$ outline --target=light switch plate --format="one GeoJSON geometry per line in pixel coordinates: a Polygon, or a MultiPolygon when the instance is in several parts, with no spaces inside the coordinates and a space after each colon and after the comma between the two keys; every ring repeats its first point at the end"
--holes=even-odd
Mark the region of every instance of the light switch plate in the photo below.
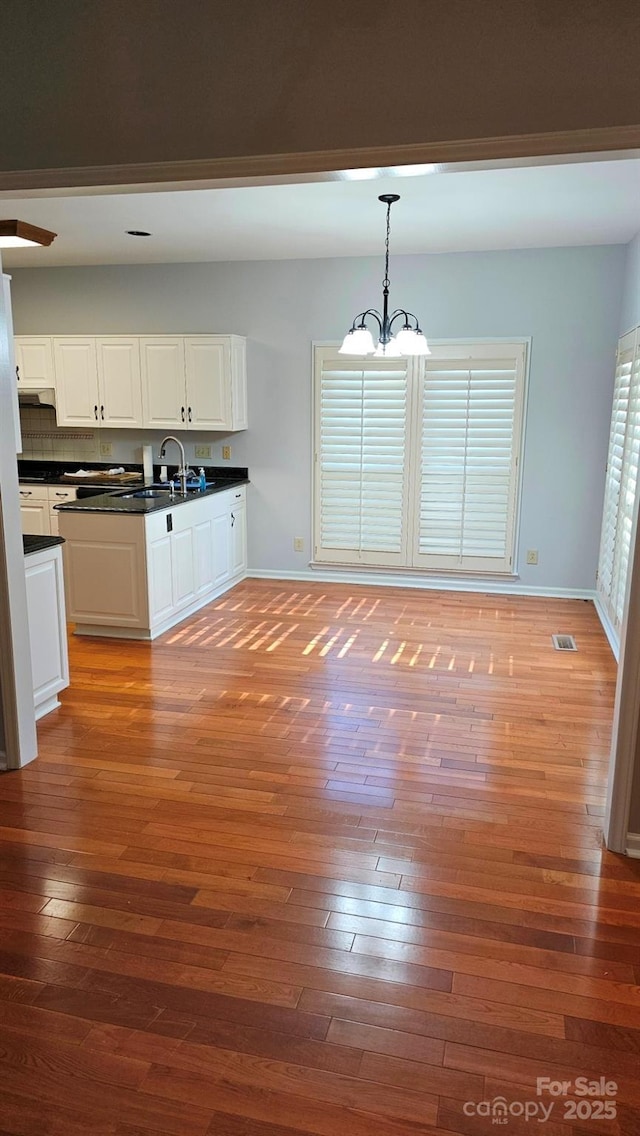
{"type": "Polygon", "coordinates": [[[211,446],[207,444],[201,444],[195,446],[195,459],[211,459],[211,446]]]}
{"type": "Polygon", "coordinates": [[[100,456],[104,458],[111,458],[113,455],[113,444],[109,442],[100,442],[100,456]]]}
{"type": "Polygon", "coordinates": [[[231,460],[231,449],[230,445],[222,445],[222,460],[231,460]]]}

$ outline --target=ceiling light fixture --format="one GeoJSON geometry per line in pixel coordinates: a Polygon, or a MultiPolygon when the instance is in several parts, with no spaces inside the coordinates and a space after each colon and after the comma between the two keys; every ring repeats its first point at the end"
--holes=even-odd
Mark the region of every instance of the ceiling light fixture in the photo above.
{"type": "Polygon", "coordinates": [[[53,232],[16,219],[0,220],[0,247],[8,248],[42,246],[49,247],[57,235],[53,232]]]}
{"type": "Polygon", "coordinates": [[[385,274],[383,282],[383,310],[381,314],[376,309],[369,309],[361,313],[356,317],[339,350],[341,354],[362,356],[373,354],[377,357],[389,357],[426,355],[430,354],[426,338],[422,332],[416,316],[402,309],[397,309],[389,316],[388,301],[390,284],[389,269],[390,217],[391,206],[400,199],[398,194],[383,194],[378,199],[387,206],[385,251],[385,274]],[[365,320],[369,316],[374,318],[379,328],[379,336],[377,346],[365,320]],[[395,337],[392,331],[393,325],[402,318],[403,324],[395,337]]]}

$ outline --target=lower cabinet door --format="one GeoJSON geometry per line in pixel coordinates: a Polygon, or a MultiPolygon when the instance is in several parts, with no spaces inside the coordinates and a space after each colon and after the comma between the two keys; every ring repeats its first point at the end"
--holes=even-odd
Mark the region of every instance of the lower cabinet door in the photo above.
{"type": "Polygon", "coordinates": [[[30,503],[21,497],[21,501],[20,508],[23,534],[40,535],[50,535],[50,515],[48,502],[34,502],[30,503]]]}
{"type": "Polygon", "coordinates": [[[166,534],[148,543],[148,569],[149,611],[151,623],[153,624],[169,616],[173,610],[172,559],[171,536],[166,534]]]}
{"type": "Polygon", "coordinates": [[[194,542],[194,528],[186,528],[182,531],[172,533],[172,554],[173,602],[175,608],[185,606],[194,599],[196,590],[195,583],[194,542]]]}
{"type": "Polygon", "coordinates": [[[69,684],[64,595],[62,580],[62,559],[58,550],[53,556],[50,549],[27,558],[25,572],[29,631],[36,717],[40,717],[38,707],[55,697],[58,691],[69,684]]]}
{"type": "Polygon", "coordinates": [[[242,504],[230,507],[230,542],[231,546],[230,559],[230,570],[232,577],[246,570],[247,562],[246,515],[246,504],[242,504]]]}
{"type": "Polygon", "coordinates": [[[230,565],[230,540],[229,517],[226,508],[223,513],[213,518],[212,524],[213,532],[213,538],[212,542],[214,563],[214,583],[216,587],[224,583],[231,576],[230,565]]]}
{"type": "Polygon", "coordinates": [[[196,596],[212,589],[214,585],[214,543],[213,520],[209,518],[194,526],[193,530],[194,548],[194,563],[195,579],[194,584],[196,596]]]}

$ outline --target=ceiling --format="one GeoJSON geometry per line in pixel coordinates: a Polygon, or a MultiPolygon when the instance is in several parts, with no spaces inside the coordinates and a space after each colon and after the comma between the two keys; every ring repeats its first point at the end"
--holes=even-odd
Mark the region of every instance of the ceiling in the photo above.
{"type": "Polygon", "coordinates": [[[286,184],[142,192],[12,198],[0,199],[0,216],[24,220],[59,233],[51,248],[4,250],[2,260],[5,267],[250,260],[357,256],[382,253],[385,214],[376,197],[382,192],[400,192],[401,199],[392,212],[392,253],[431,253],[617,243],[627,243],[640,229],[640,159],[628,159],[494,169],[437,169],[415,176],[378,177],[379,171],[346,171],[339,180],[286,184]],[[153,236],[133,238],[125,234],[128,229],[149,230],[153,236]]]}

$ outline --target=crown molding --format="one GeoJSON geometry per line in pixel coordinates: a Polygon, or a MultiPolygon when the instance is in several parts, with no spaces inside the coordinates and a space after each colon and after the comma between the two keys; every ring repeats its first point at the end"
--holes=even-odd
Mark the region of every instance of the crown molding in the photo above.
{"type": "Polygon", "coordinates": [[[640,124],[563,131],[363,148],[330,150],[145,163],[0,171],[0,193],[44,192],[48,190],[99,189],[122,186],[144,190],[153,185],[188,188],[190,183],[232,183],[250,180],[280,180],[287,177],[297,178],[347,169],[433,163],[444,165],[455,163],[506,161],[568,155],[596,154],[611,158],[616,151],[621,157],[640,156],[640,124]]]}

